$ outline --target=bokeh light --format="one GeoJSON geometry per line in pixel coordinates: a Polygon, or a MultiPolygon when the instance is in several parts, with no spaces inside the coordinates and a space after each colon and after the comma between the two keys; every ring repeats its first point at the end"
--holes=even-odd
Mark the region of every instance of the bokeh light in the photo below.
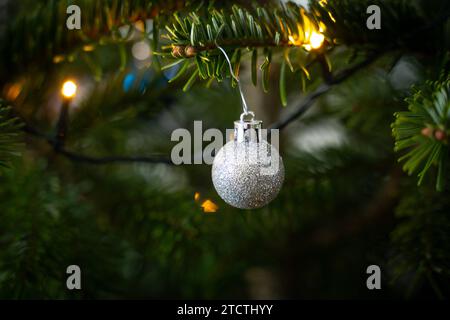
{"type": "Polygon", "coordinates": [[[138,41],[140,42],[136,42],[132,47],[132,53],[134,58],[141,61],[145,60],[149,58],[151,54],[151,50],[149,45],[147,42],[143,41],[138,41]]]}
{"type": "Polygon", "coordinates": [[[65,81],[62,87],[61,91],[62,95],[66,98],[73,98],[75,95],[77,90],[77,86],[74,81],[70,80],[66,81],[65,81]]]}

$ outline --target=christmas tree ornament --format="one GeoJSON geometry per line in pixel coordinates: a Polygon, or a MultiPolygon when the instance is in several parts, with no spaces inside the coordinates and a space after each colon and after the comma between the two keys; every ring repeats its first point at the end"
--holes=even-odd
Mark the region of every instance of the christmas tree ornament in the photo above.
{"type": "Polygon", "coordinates": [[[273,200],[279,192],[282,186],[284,178],[284,166],[282,160],[276,148],[271,145],[266,141],[262,140],[261,129],[262,122],[258,120],[243,120],[243,113],[241,120],[235,121],[234,139],[221,148],[215,157],[212,168],[212,178],[215,189],[223,200],[227,203],[235,207],[243,209],[253,209],[263,207],[273,200]]]}
{"type": "Polygon", "coordinates": [[[231,74],[238,84],[244,111],[241,115],[240,120],[234,121],[234,139],[225,144],[216,155],[212,167],[212,180],[215,188],[220,197],[228,204],[241,209],[255,209],[265,206],[275,198],[281,189],[284,179],[284,167],[283,162],[276,148],[262,138],[262,121],[254,120],[254,113],[249,111],[238,79],[234,74],[227,54],[221,47],[217,46],[221,50],[229,64],[231,74]]]}

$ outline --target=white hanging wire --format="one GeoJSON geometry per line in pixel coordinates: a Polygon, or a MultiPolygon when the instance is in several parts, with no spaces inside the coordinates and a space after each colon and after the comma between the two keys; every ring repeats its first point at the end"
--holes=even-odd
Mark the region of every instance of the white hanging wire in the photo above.
{"type": "Polygon", "coordinates": [[[234,74],[231,62],[226,52],[222,47],[218,45],[217,40],[215,40],[215,44],[217,47],[223,54],[224,55],[229,67],[231,76],[235,79],[238,85],[240,96],[242,101],[243,113],[240,118],[242,122],[243,121],[243,117],[247,115],[251,115],[253,119],[254,118],[254,114],[253,112],[248,110],[247,102],[246,102],[241,85],[240,81],[236,75],[234,74]]]}

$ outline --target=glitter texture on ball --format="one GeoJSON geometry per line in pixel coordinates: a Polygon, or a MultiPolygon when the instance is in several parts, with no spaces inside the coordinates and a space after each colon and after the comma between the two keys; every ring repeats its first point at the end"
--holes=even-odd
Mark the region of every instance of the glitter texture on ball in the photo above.
{"type": "Polygon", "coordinates": [[[224,201],[232,206],[243,209],[253,209],[265,206],[275,198],[281,189],[284,179],[284,165],[277,149],[265,141],[256,142],[242,141],[244,142],[231,141],[219,150],[214,160],[212,168],[212,178],[214,186],[219,195],[224,201]]]}

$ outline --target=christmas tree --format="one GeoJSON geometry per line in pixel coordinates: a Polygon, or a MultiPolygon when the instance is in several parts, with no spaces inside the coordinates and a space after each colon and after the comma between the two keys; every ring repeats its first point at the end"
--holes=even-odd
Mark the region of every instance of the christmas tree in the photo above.
{"type": "Polygon", "coordinates": [[[449,298],[450,273],[450,207],[448,166],[450,123],[450,3],[446,0],[332,0],[285,2],[272,1],[82,0],[15,1],[1,0],[0,11],[0,299],[169,298],[449,298]],[[192,133],[190,144],[209,145],[203,134],[208,128],[232,129],[242,110],[239,88],[264,128],[279,129],[279,151],[284,161],[284,183],[278,196],[269,204],[255,210],[235,209],[218,196],[211,178],[211,165],[197,159],[194,146],[187,155],[192,164],[175,165],[171,155],[176,142],[171,136],[177,128],[192,133]],[[81,270],[81,290],[68,289],[68,267],[75,265],[81,270]],[[381,290],[368,288],[369,265],[381,270],[381,290]],[[200,136],[196,136],[196,121],[202,121],[200,136]]]}

